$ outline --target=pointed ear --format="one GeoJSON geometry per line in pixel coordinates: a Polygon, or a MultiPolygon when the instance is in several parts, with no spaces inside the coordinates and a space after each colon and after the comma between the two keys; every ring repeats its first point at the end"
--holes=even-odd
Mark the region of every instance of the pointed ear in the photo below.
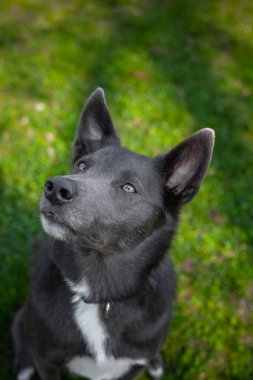
{"type": "Polygon", "coordinates": [[[74,161],[83,155],[93,152],[99,149],[105,144],[110,143],[120,145],[113,123],[105,102],[104,92],[102,88],[97,88],[89,97],[82,111],[77,129],[76,138],[73,145],[73,161],[74,161]]]}
{"type": "Polygon", "coordinates": [[[179,203],[185,203],[190,201],[197,193],[201,183],[204,178],[210,163],[214,144],[215,134],[213,130],[208,128],[205,128],[194,134],[185,140],[165,155],[155,158],[158,162],[158,166],[166,182],[167,191],[170,196],[175,196],[179,203]]]}

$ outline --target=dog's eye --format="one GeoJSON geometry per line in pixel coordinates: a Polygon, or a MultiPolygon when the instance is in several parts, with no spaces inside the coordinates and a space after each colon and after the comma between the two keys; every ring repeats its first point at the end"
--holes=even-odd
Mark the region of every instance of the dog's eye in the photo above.
{"type": "Polygon", "coordinates": [[[86,168],[86,163],[83,161],[81,161],[80,163],[79,161],[78,168],[80,171],[84,171],[86,168]]]}
{"type": "Polygon", "coordinates": [[[132,193],[136,193],[136,190],[133,184],[129,183],[127,183],[123,185],[122,184],[121,188],[123,191],[132,193]]]}

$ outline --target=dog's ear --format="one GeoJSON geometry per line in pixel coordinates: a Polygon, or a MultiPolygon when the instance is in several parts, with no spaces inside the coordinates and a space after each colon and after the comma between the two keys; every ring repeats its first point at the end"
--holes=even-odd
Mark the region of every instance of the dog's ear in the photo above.
{"type": "Polygon", "coordinates": [[[171,150],[170,152],[163,156],[159,156],[155,159],[159,169],[165,179],[167,192],[169,196],[175,197],[175,200],[180,204],[188,202],[197,194],[201,183],[204,178],[210,163],[214,144],[215,134],[213,130],[208,128],[205,128],[194,134],[171,150]]]}
{"type": "Polygon", "coordinates": [[[77,129],[76,138],[73,145],[73,161],[84,155],[95,151],[99,149],[104,145],[111,143],[120,145],[112,120],[106,105],[103,89],[97,88],[89,97],[82,111],[77,129]]]}

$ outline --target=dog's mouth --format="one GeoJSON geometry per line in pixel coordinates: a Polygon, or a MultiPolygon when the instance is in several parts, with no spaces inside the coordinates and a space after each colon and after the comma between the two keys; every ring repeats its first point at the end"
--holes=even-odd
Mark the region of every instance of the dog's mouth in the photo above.
{"type": "Polygon", "coordinates": [[[64,228],[65,226],[65,224],[56,212],[52,211],[45,210],[41,210],[41,216],[42,216],[48,220],[49,222],[58,224],[63,226],[64,228]]]}
{"type": "Polygon", "coordinates": [[[69,240],[70,236],[75,236],[76,232],[60,218],[58,214],[53,211],[43,210],[41,210],[40,215],[41,222],[44,229],[48,234],[50,236],[59,240],[60,240],[64,241],[69,240]]]}
{"type": "Polygon", "coordinates": [[[99,237],[92,234],[81,234],[77,231],[76,231],[68,224],[64,221],[62,219],[57,213],[51,210],[45,210],[41,209],[40,214],[41,222],[44,229],[48,234],[50,236],[61,241],[77,243],[83,245],[88,246],[92,245],[98,247],[103,245],[103,241],[99,237]]]}
{"type": "Polygon", "coordinates": [[[56,220],[56,216],[55,212],[51,211],[41,211],[41,214],[45,217],[50,221],[55,222],[56,220]]]}

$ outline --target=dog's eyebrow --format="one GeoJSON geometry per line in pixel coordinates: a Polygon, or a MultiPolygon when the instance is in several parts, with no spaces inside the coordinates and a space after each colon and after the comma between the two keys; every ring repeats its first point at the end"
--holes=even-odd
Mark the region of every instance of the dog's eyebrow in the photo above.
{"type": "Polygon", "coordinates": [[[121,176],[128,177],[135,177],[137,176],[135,172],[132,170],[127,169],[123,169],[119,171],[119,173],[121,176]]]}
{"type": "Polygon", "coordinates": [[[141,186],[141,181],[140,177],[137,172],[133,171],[135,170],[127,169],[121,169],[123,170],[119,170],[119,177],[117,177],[121,180],[132,181],[141,186]]]}

